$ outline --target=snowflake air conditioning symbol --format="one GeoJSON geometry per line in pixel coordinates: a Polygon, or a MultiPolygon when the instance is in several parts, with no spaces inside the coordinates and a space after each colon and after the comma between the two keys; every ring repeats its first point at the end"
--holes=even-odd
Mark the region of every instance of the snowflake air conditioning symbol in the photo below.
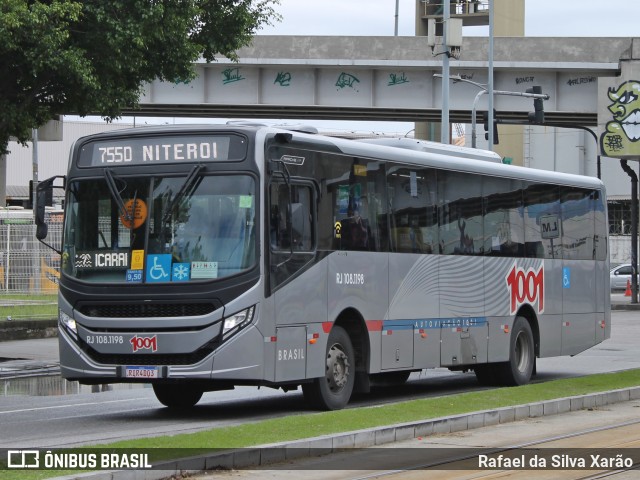
{"type": "Polygon", "coordinates": [[[174,263],[172,266],[172,281],[188,281],[190,276],[190,263],[174,263]]]}

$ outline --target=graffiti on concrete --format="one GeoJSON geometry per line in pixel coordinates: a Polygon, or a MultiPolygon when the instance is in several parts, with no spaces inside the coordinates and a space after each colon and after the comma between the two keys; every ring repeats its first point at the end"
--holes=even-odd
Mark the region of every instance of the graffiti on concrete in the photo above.
{"type": "Polygon", "coordinates": [[[409,83],[409,81],[405,73],[406,72],[402,72],[398,74],[396,73],[390,73],[389,76],[388,86],[392,86],[407,83],[409,83]]]}
{"type": "Polygon", "coordinates": [[[291,82],[292,76],[290,72],[278,72],[274,81],[274,84],[277,84],[284,87],[287,87],[291,85],[291,82]]]}
{"type": "Polygon", "coordinates": [[[222,72],[223,78],[223,85],[240,81],[245,79],[240,72],[239,66],[234,68],[230,68],[226,69],[222,72]]]}
{"type": "Polygon", "coordinates": [[[629,80],[616,87],[609,88],[607,94],[609,99],[612,103],[607,108],[612,114],[612,120],[606,123],[606,129],[600,139],[601,150],[602,154],[610,157],[629,156],[640,156],[640,82],[633,80],[629,80]]]}
{"type": "Polygon", "coordinates": [[[351,88],[357,91],[356,86],[360,81],[356,76],[343,72],[338,76],[337,82],[336,80],[335,86],[341,89],[347,88],[351,88]]]}
{"type": "Polygon", "coordinates": [[[573,86],[585,84],[594,83],[597,81],[597,77],[593,76],[589,76],[587,77],[580,77],[568,79],[566,83],[570,86],[573,86]]]}

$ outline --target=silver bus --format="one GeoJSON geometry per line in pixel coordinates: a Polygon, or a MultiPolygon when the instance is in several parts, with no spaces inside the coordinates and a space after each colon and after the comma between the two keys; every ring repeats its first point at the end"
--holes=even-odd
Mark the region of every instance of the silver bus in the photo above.
{"type": "MultiPolygon", "coordinates": [[[[214,126],[166,126],[105,133],[79,139],[71,149],[68,172],[61,185],[66,192],[59,286],[59,335],[61,370],[65,378],[87,384],[150,382],[159,401],[170,408],[195,406],[204,392],[249,385],[302,390],[305,399],[319,409],[341,409],[355,392],[367,392],[373,385],[405,382],[411,372],[437,367],[474,372],[481,384],[522,385],[535,373],[535,358],[577,354],[610,337],[610,308],[606,198],[603,184],[598,179],[501,164],[495,153],[412,140],[388,140],[385,144],[332,138],[291,129],[239,124],[214,126]]],[[[57,183],[50,178],[37,186],[41,198],[57,183]]],[[[46,239],[46,221],[39,215],[38,238],[46,239]]]]}

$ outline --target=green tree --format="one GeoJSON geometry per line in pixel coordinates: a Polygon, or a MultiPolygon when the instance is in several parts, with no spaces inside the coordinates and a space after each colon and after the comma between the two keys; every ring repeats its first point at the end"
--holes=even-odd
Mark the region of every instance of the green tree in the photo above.
{"type": "Polygon", "coordinates": [[[23,143],[31,137],[31,131],[59,114],[99,114],[109,121],[119,117],[123,109],[136,107],[143,84],[159,79],[171,82],[187,82],[194,77],[193,62],[201,58],[211,62],[219,55],[237,60],[236,50],[248,44],[259,27],[280,18],[273,8],[280,0],[0,0],[0,107],[0,154],[6,153],[10,136],[23,143]]]}

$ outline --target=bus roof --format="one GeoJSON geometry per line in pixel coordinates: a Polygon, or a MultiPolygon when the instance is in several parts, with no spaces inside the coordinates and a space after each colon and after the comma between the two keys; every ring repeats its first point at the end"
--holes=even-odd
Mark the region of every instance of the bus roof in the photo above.
{"type": "Polygon", "coordinates": [[[347,155],[360,156],[376,159],[403,162],[435,168],[441,168],[458,171],[468,171],[493,176],[501,176],[516,179],[561,185],[569,185],[587,188],[604,189],[604,185],[598,178],[579,175],[512,165],[502,164],[500,156],[494,152],[478,149],[448,145],[428,141],[406,138],[346,139],[312,133],[297,126],[270,126],[259,123],[235,122],[228,124],[195,124],[151,126],[105,132],[78,139],[76,146],[84,141],[132,136],[213,132],[231,131],[261,137],[266,135],[285,132],[291,134],[291,142],[318,143],[338,150],[347,155]]]}

